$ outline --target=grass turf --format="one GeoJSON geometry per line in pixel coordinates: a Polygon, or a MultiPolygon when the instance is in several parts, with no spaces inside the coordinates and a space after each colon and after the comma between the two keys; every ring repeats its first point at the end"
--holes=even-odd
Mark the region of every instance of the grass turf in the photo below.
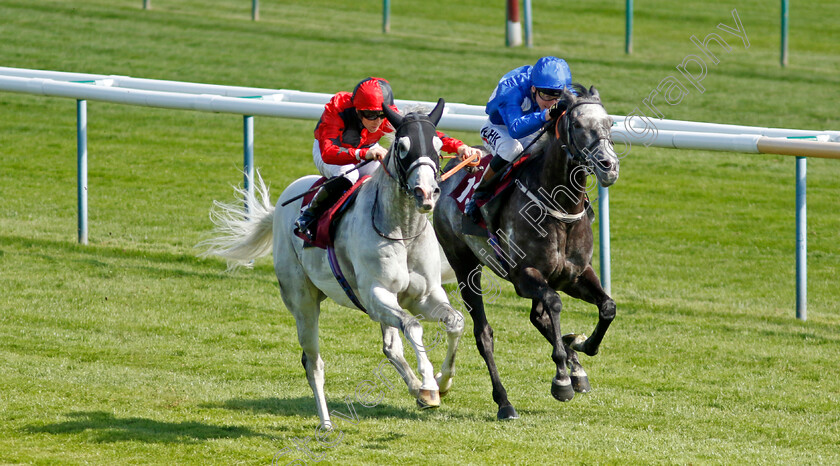
{"type": "MultiPolygon", "coordinates": [[[[258,261],[255,270],[226,274],[220,261],[196,259],[193,245],[208,234],[210,202],[231,197],[230,185],[240,181],[241,117],[89,103],[89,164],[90,246],[75,245],[75,106],[72,100],[0,93],[0,355],[0,463],[270,463],[275,454],[314,436],[317,417],[300,362],[293,320],[281,305],[269,259],[258,261]]],[[[461,344],[454,389],[437,412],[421,412],[393,377],[378,407],[356,406],[359,422],[337,421],[343,436],[330,447],[311,439],[312,457],[291,449],[278,461],[319,458],[332,463],[685,463],[835,463],[840,461],[838,296],[838,162],[809,160],[809,321],[794,321],[794,165],[791,157],[636,148],[623,160],[621,178],[611,190],[613,289],[619,312],[598,357],[584,359],[595,391],[560,405],[548,393],[553,370],[549,347],[527,320],[527,304],[506,287],[488,313],[495,330],[497,361],[510,396],[523,418],[512,423],[496,423],[488,376],[468,329],[461,344]]],[[[659,107],[668,118],[811,129],[838,129],[838,4],[826,1],[797,5],[791,13],[791,60],[787,69],[778,66],[778,14],[761,1],[702,2],[676,7],[662,0],[637,6],[634,55],[623,54],[623,10],[612,1],[534,6],[535,48],[504,49],[503,8],[478,1],[394,3],[391,34],[380,34],[381,5],[334,1],[262,2],[261,22],[250,22],[249,1],[153,1],[151,11],[141,11],[141,1],[8,0],[0,4],[0,56],[5,66],[325,92],[348,89],[368,74],[389,78],[398,98],[483,104],[500,74],[549,53],[567,58],[577,81],[598,86],[611,114],[628,114],[667,76],[681,77],[675,68],[687,55],[700,53],[688,38],[718,32],[733,48],[709,68],[702,95],[692,85],[680,105],[659,107]],[[731,9],[737,9],[751,46],[715,28],[719,22],[732,26],[731,9]]],[[[377,326],[360,313],[327,303],[320,323],[330,408],[348,412],[344,401],[363,380],[373,380],[382,357],[377,326]]],[[[293,178],[313,172],[310,156],[312,121],[256,118],[257,164],[277,195],[293,178]]],[[[595,319],[594,307],[566,298],[563,331],[591,332],[595,319]]],[[[480,142],[475,134],[453,133],[471,144],[480,142]]],[[[442,350],[430,356],[439,365],[442,350]]]]}

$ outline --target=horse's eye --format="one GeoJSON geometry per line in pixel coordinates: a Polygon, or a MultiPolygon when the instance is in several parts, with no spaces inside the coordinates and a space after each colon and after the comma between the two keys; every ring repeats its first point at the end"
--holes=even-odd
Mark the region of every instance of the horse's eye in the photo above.
{"type": "Polygon", "coordinates": [[[575,121],[573,126],[574,126],[575,129],[581,129],[582,127],[581,123],[577,121],[575,121]]]}

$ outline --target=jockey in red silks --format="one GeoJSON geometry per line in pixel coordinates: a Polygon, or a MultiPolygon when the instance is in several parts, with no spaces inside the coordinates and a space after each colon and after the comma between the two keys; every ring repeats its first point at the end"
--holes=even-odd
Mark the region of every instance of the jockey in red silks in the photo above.
{"type": "Polygon", "coordinates": [[[475,201],[487,199],[491,196],[498,177],[493,176],[500,172],[522,152],[536,137],[540,129],[552,116],[549,111],[559,100],[563,89],[572,85],[572,77],[568,64],[562,59],[550,55],[539,59],[534,66],[526,65],[510,71],[501,78],[487,103],[485,111],[489,117],[480,131],[485,147],[493,156],[490,163],[466,208],[466,213],[477,222],[482,217],[475,201]]]}
{"type": "MultiPolygon", "coordinates": [[[[353,92],[340,92],[334,95],[327,104],[314,132],[313,159],[319,172],[327,178],[341,177],[333,182],[323,185],[296,221],[297,229],[311,239],[314,235],[311,228],[314,221],[362,176],[371,174],[380,166],[380,162],[388,151],[377,142],[387,133],[396,131],[385,118],[383,104],[395,112],[399,112],[394,103],[392,90],[387,80],[370,76],[357,84],[353,92]],[[376,160],[354,171],[356,164],[364,160],[376,160]]],[[[443,144],[442,150],[457,154],[463,159],[472,156],[478,149],[471,148],[459,140],[436,132],[443,144]]]]}

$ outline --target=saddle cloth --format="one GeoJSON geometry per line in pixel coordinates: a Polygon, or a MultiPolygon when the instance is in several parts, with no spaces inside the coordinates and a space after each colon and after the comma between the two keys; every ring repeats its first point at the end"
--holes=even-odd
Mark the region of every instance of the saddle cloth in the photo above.
{"type": "MultiPolygon", "coordinates": [[[[306,236],[295,228],[294,233],[299,237],[304,240],[304,247],[317,247],[322,249],[326,249],[332,246],[336,227],[339,221],[348,208],[352,205],[358,193],[358,189],[366,182],[370,179],[370,176],[363,176],[349,189],[343,194],[335,204],[321,214],[316,221],[316,231],[314,241],[310,242],[306,236]]],[[[307,206],[317,192],[317,189],[303,197],[303,206],[307,206]]],[[[328,178],[322,177],[315,181],[310,189],[319,186],[325,182],[328,178]]]]}
{"type": "MultiPolygon", "coordinates": [[[[464,217],[462,224],[462,229],[465,234],[487,236],[486,231],[488,227],[485,221],[495,219],[504,201],[509,194],[510,188],[514,186],[514,180],[519,169],[530,158],[531,154],[525,154],[513,163],[508,165],[503,173],[498,175],[502,178],[496,185],[492,196],[487,199],[477,201],[477,205],[481,209],[483,216],[482,220],[477,224],[473,223],[471,219],[464,217]]],[[[492,157],[488,155],[482,158],[478,170],[474,173],[468,174],[450,194],[457,204],[460,212],[464,215],[466,206],[481,180],[482,176],[492,157]]]]}

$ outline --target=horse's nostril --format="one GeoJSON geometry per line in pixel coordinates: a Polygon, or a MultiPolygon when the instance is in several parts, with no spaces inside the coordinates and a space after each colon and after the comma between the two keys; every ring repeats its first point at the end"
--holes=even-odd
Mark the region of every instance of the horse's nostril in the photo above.
{"type": "Polygon", "coordinates": [[[423,189],[419,187],[414,188],[414,192],[415,196],[420,197],[424,197],[425,195],[425,193],[423,189]]]}
{"type": "Polygon", "coordinates": [[[603,170],[608,171],[612,170],[613,165],[611,161],[607,160],[604,160],[599,162],[599,163],[603,170]]]}
{"type": "Polygon", "coordinates": [[[438,187],[436,187],[433,192],[435,196],[436,195],[440,195],[441,191],[442,190],[438,187]]]}

